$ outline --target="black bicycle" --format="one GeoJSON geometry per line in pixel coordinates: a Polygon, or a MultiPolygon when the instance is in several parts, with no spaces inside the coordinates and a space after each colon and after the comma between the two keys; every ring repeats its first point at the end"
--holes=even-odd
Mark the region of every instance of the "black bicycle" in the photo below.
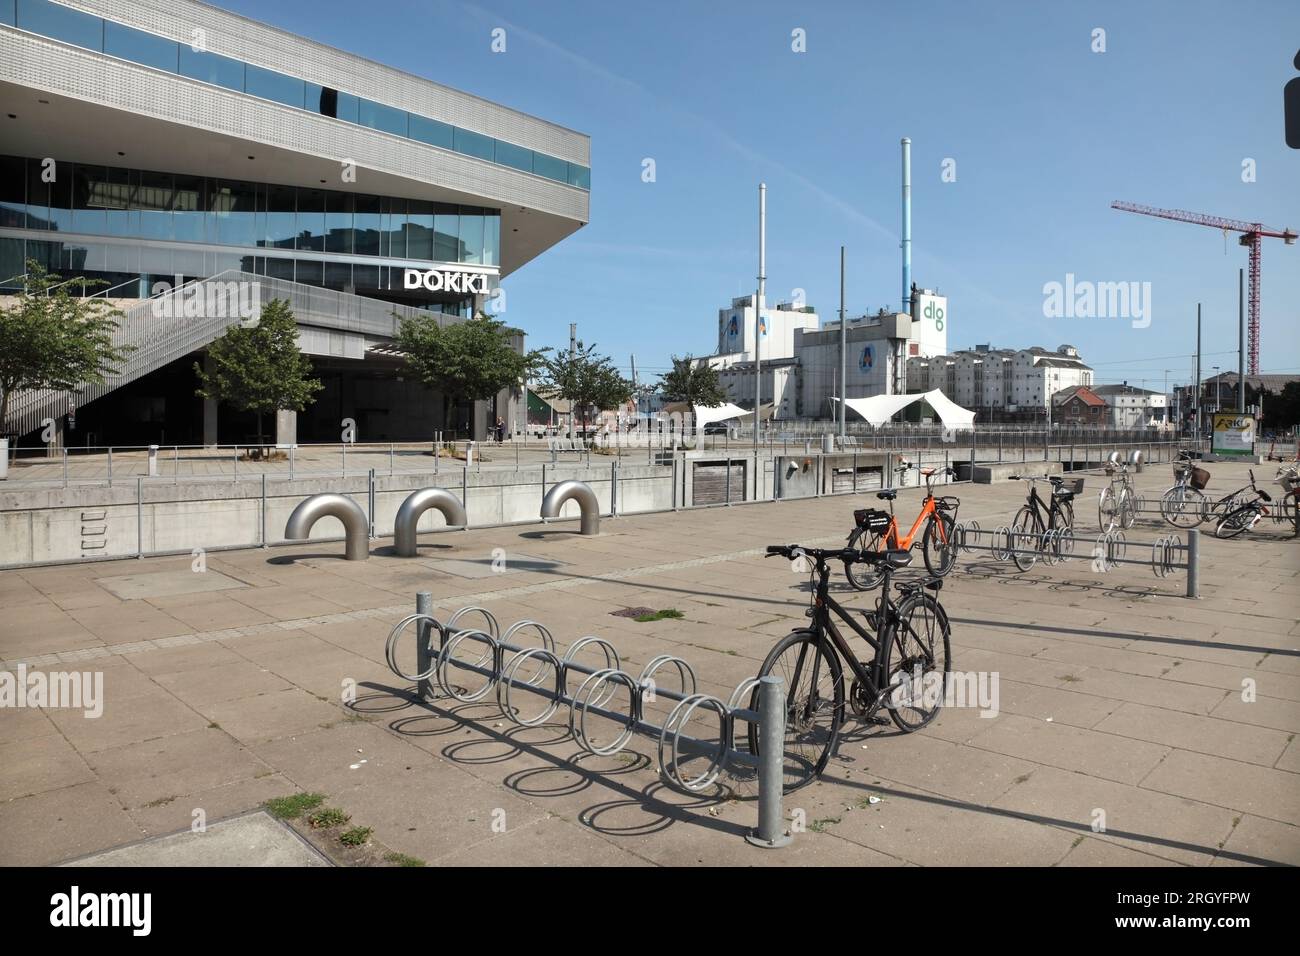
{"type": "Polygon", "coordinates": [[[1031,476],[1011,475],[1011,480],[1029,480],[1031,488],[1025,504],[1021,507],[1012,523],[1014,537],[1010,554],[1020,571],[1028,571],[1037,560],[1038,554],[1049,546],[1047,532],[1072,533],[1074,514],[1072,501],[1081,482],[1070,488],[1064,487],[1065,479],[1059,476],[1031,476]],[[1036,482],[1047,480],[1053,486],[1047,502],[1037,493],[1036,482]],[[1033,543],[1025,545],[1030,536],[1034,536],[1033,543]]]}
{"type": "Polygon", "coordinates": [[[1231,538],[1253,528],[1261,518],[1269,514],[1268,504],[1273,500],[1269,494],[1256,486],[1253,468],[1249,472],[1250,483],[1247,487],[1254,495],[1244,497],[1237,507],[1220,517],[1216,524],[1215,535],[1220,538],[1231,538]]]}
{"type": "MultiPolygon", "coordinates": [[[[849,691],[849,704],[856,716],[869,723],[887,723],[879,711],[884,707],[900,730],[911,733],[931,723],[942,707],[950,667],[950,621],[933,592],[940,591],[943,581],[935,577],[896,584],[901,600],[894,601],[889,584],[892,573],[912,562],[907,550],[872,552],[846,548],[825,550],[792,545],[772,545],[766,555],[811,560],[815,587],[808,612],[812,626],[794,630],[771,649],[758,675],[778,674],[784,679],[787,699],[782,785],[788,791],[807,784],[821,775],[838,743],[845,705],[844,662],[855,677],[849,691]],[[830,561],[865,562],[882,568],[883,587],[872,611],[862,611],[865,627],[829,595],[830,561]],[[875,650],[872,661],[859,660],[832,618],[832,613],[875,650]]],[[[749,744],[754,755],[759,753],[758,726],[750,725],[749,744]]],[[[750,706],[758,708],[757,687],[750,706]]]]}

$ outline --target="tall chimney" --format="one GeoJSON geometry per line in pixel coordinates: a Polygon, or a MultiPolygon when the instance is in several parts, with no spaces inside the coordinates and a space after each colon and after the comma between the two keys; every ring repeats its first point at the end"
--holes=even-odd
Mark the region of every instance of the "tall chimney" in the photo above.
{"type": "Polygon", "coordinates": [[[901,141],[902,153],[902,311],[910,314],[912,310],[911,303],[911,204],[910,139],[905,136],[901,141]]]}
{"type": "Polygon", "coordinates": [[[754,438],[757,447],[759,432],[759,418],[761,406],[761,347],[762,313],[765,302],[765,238],[766,216],[766,183],[760,183],[759,190],[759,267],[757,279],[758,284],[755,305],[755,378],[754,438]]]}

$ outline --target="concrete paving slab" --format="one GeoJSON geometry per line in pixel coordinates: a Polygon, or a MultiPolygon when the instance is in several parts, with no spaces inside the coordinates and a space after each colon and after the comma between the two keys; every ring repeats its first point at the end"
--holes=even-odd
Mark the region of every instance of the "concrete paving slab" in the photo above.
{"type": "Polygon", "coordinates": [[[158,571],[127,575],[107,576],[94,579],[95,584],[122,600],[171,597],[247,587],[244,583],[212,570],[199,574],[188,568],[186,570],[168,571],[158,571]]]}
{"type": "Polygon", "coordinates": [[[263,811],[207,825],[205,832],[185,832],[154,838],[72,861],[65,865],[83,867],[320,867],[332,864],[290,829],[263,811]]]}

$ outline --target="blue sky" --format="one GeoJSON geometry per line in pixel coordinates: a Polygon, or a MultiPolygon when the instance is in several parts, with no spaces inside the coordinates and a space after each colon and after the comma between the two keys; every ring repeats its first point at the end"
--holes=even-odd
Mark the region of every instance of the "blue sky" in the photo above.
{"type": "MultiPolygon", "coordinates": [[[[949,347],[1075,344],[1103,382],[1126,380],[1152,387],[1189,378],[1197,302],[1204,304],[1206,375],[1213,365],[1236,369],[1237,269],[1246,265],[1246,251],[1214,229],[1135,216],[1108,208],[1115,198],[1300,229],[1300,154],[1283,143],[1282,92],[1300,44],[1300,3],[1290,0],[1123,2],[775,2],[656,3],[374,0],[364,5],[338,0],[218,0],[230,9],[582,131],[592,137],[592,223],[506,280],[509,320],[528,331],[532,346],[567,344],[569,321],[625,369],[633,353],[642,372],[664,370],[672,353],[707,354],[716,346],[717,309],[755,286],[757,183],[768,183],[768,302],[800,288],[825,319],[838,309],[838,249],[848,246],[848,309],[853,314],[900,305],[899,138],[913,141],[913,278],[950,296],[949,347]],[[1081,280],[1151,282],[1152,322],[1142,329],[1125,319],[1044,318],[1043,285],[1069,273],[1081,280]],[[508,31],[504,55],[489,48],[494,27],[508,31]],[[793,29],[806,30],[807,53],[791,51],[793,29]],[[1106,53],[1091,51],[1093,29],[1106,30],[1106,53]],[[655,159],[656,182],[641,181],[644,158],[655,159]],[[941,162],[956,162],[956,182],[941,182],[941,162]],[[1256,163],[1256,182],[1241,181],[1245,158],[1256,163]]],[[[1263,255],[1261,371],[1300,372],[1300,247],[1266,239],[1263,255]]]]}

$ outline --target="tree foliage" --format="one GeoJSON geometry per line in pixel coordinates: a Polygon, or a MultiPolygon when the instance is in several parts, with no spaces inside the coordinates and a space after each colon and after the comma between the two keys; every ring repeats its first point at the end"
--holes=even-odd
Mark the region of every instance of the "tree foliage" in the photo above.
{"type": "Polygon", "coordinates": [[[296,321],[287,301],[276,298],[263,307],[259,320],[254,326],[233,325],[207,348],[211,372],[198,363],[193,366],[201,384],[196,392],[200,397],[226,403],[240,411],[251,411],[257,415],[257,432],[261,436],[263,414],[284,410],[302,411],[322,387],[320,380],[311,377],[313,370],[311,360],[299,351],[296,321]]]}
{"type": "Polygon", "coordinates": [[[581,418],[584,428],[589,421],[589,412],[612,408],[629,400],[633,393],[633,385],[617,371],[609,357],[595,354],[595,344],[584,346],[580,340],[573,350],[562,350],[544,362],[543,385],[560,397],[569,401],[581,418]]]}
{"type": "Polygon", "coordinates": [[[406,364],[412,375],[427,387],[441,391],[444,397],[444,425],[453,400],[487,400],[506,388],[518,385],[541,365],[543,353],[536,350],[521,354],[512,345],[511,340],[514,333],[504,322],[480,312],[478,316],[463,322],[441,326],[436,316],[402,319],[396,343],[406,356],[406,364]]]}
{"type": "Polygon", "coordinates": [[[693,406],[708,407],[717,407],[727,402],[727,395],[719,381],[717,369],[706,363],[696,364],[688,353],[683,359],[672,355],[672,370],[661,375],[661,389],[665,400],[671,402],[687,402],[693,406]]]}
{"type": "Polygon", "coordinates": [[[0,309],[0,433],[4,432],[12,394],[27,389],[75,390],[86,385],[103,383],[106,376],[113,373],[134,347],[114,343],[113,338],[123,313],[104,299],[73,296],[70,289],[92,288],[108,283],[77,277],[67,280],[45,270],[36,260],[28,260],[23,288],[13,301],[0,309]]]}

